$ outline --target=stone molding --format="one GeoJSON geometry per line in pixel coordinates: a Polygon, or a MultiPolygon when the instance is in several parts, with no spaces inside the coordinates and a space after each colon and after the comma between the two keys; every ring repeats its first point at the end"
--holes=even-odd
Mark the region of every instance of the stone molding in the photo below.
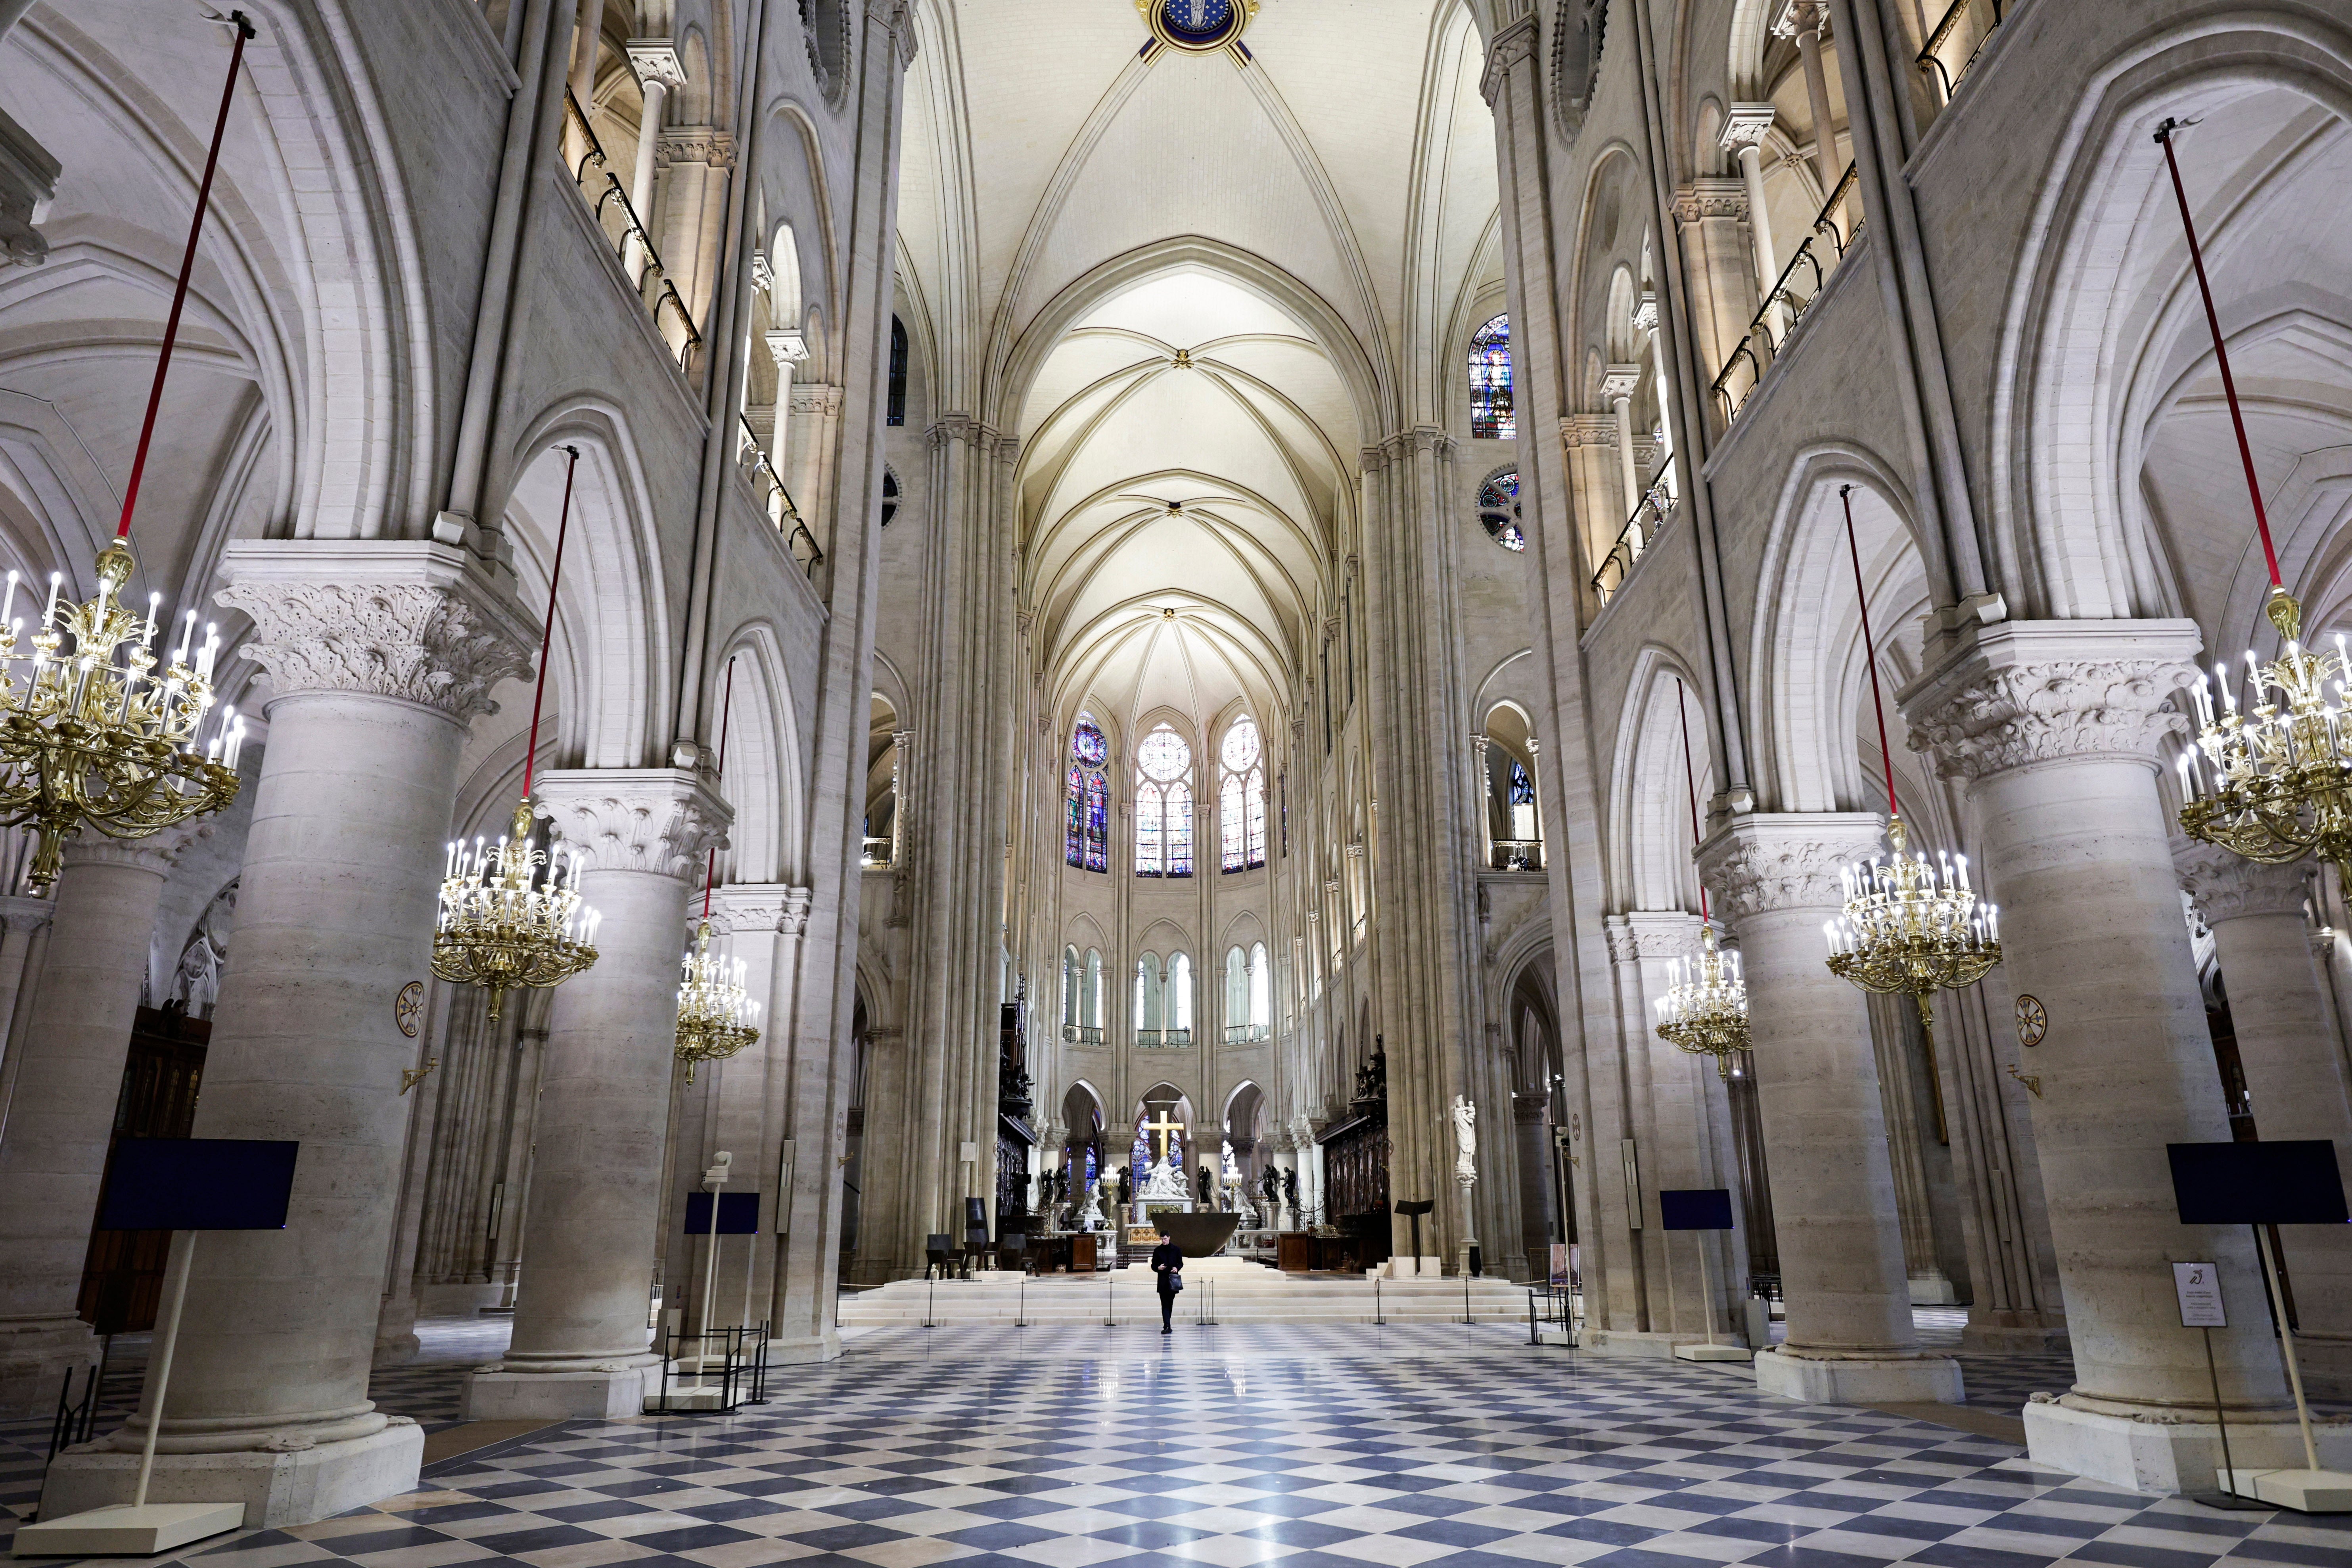
{"type": "Polygon", "coordinates": [[[1844,903],[1840,868],[1884,848],[1885,823],[1869,813],[1821,813],[1813,814],[1748,814],[1710,836],[1696,853],[1702,877],[1717,895],[1722,915],[1734,922],[1753,914],[1790,911],[1836,912],[1844,903]]]}
{"type": "MultiPolygon", "coordinates": [[[[1631,398],[1640,386],[1642,374],[1640,365],[1633,363],[1613,363],[1605,367],[1601,383],[1601,396],[1611,402],[1631,398]]],[[[1614,446],[1615,430],[1614,418],[1611,416],[1608,445],[1614,446]]]]}
{"type": "Polygon", "coordinates": [[[1616,447],[1616,427],[1613,416],[1603,414],[1580,414],[1563,417],[1560,422],[1560,431],[1564,447],[1572,450],[1588,447],[1612,449],[1616,447]]]}
{"type": "Polygon", "coordinates": [[[2307,860],[2281,865],[2254,862],[2215,845],[2191,840],[2175,845],[2172,857],[2182,885],[2198,914],[2209,927],[2237,918],[2260,915],[2302,915],[2306,895],[2307,860]]]}
{"type": "Polygon", "coordinates": [[[47,237],[35,226],[46,219],[62,168],[58,161],[10,116],[0,112],[0,268],[13,265],[37,266],[46,261],[49,247],[47,237]]]}
{"type": "Polygon", "coordinates": [[[1724,149],[1736,151],[1744,147],[1760,146],[1775,121],[1776,105],[1767,102],[1736,102],[1731,106],[1719,138],[1719,143],[1724,149]]]}
{"type": "Polygon", "coordinates": [[[630,38],[625,47],[626,57],[641,86],[649,81],[658,81],[670,90],[682,87],[687,79],[687,72],[676,50],[674,39],[667,37],[630,38]]]}
{"type": "Polygon", "coordinates": [[[1827,38],[1830,31],[1830,13],[1825,0],[1788,0],[1771,24],[1771,33],[1783,39],[1793,39],[1801,33],[1811,31],[1818,37],[1827,38]]]}
{"type": "Polygon", "coordinates": [[[54,916],[54,900],[20,895],[0,896],[0,931],[21,931],[29,934],[47,925],[54,916]]]}
{"type": "Polygon", "coordinates": [[[1549,1108],[1549,1095],[1543,1089],[1512,1090],[1511,1100],[1515,1123],[1520,1125],[1541,1125],[1546,1120],[1549,1108]]]}
{"type": "Polygon", "coordinates": [[[1748,214],[1748,199],[1744,181],[1737,176],[1698,176],[1674,195],[1673,210],[1677,223],[1684,226],[1712,218],[1745,218],[1748,214]]]}
{"type": "Polygon", "coordinates": [[[804,932],[814,892],[810,889],[782,883],[740,883],[721,886],[713,894],[713,924],[715,931],[732,935],[764,931],[796,936],[804,932]]]}
{"type": "Polygon", "coordinates": [[[63,846],[63,863],[68,867],[83,864],[114,865],[150,871],[160,877],[168,875],[180,855],[194,843],[214,835],[215,820],[205,818],[183,822],[138,839],[116,839],[85,828],[63,846]]]}
{"type": "Polygon", "coordinates": [[[222,560],[229,584],[215,595],[218,604],[248,616],[257,630],[247,649],[269,674],[275,698],[318,692],[344,692],[399,699],[435,710],[462,724],[498,710],[487,694],[500,679],[528,678],[536,630],[527,610],[481,580],[464,550],[435,541],[247,541],[230,543],[222,560]]]}
{"type": "Polygon", "coordinates": [[[2022,767],[2060,761],[2127,759],[2157,765],[2162,741],[2189,732],[2189,720],[2165,705],[2175,690],[2195,680],[2200,633],[2191,620],[2008,622],[1963,627],[1958,649],[1940,668],[1910,685],[1897,699],[1911,727],[1910,748],[1932,758],[1939,776],[1972,781],[2022,767]]]}
{"type": "Polygon", "coordinates": [[[1696,954],[1700,950],[1700,933],[1703,924],[1697,916],[1682,910],[1635,910],[1622,917],[1631,938],[1638,947],[1638,957],[1649,961],[1667,961],[1696,954]]]}
{"type": "Polygon", "coordinates": [[[1536,58],[1539,41],[1537,17],[1531,12],[1496,31],[1487,49],[1487,57],[1480,85],[1482,96],[1490,108],[1496,102],[1506,78],[1513,68],[1536,58]]]}
{"type": "Polygon", "coordinates": [[[705,851],[722,847],[732,811],[699,774],[685,769],[570,769],[541,774],[537,784],[537,814],[551,822],[567,849],[579,852],[588,871],[628,871],[685,879],[700,868],[705,851]]]}
{"type": "Polygon", "coordinates": [[[737,158],[734,137],[709,124],[665,128],[659,134],[656,147],[656,168],[666,168],[677,163],[698,163],[719,169],[732,169],[737,158]]]}

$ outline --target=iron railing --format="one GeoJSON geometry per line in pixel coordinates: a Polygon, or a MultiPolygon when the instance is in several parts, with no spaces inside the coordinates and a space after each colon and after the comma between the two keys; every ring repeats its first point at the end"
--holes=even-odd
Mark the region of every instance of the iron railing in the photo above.
{"type": "Polygon", "coordinates": [[[1192,1043],[1192,1031],[1189,1028],[1144,1029],[1139,1028],[1136,1032],[1136,1043],[1139,1048],[1164,1048],[1190,1047],[1192,1043]]]}
{"type": "Polygon", "coordinates": [[[1496,839],[1492,844],[1491,869],[1507,871],[1541,869],[1543,866],[1541,840],[1496,839]]]}
{"type": "Polygon", "coordinates": [[[1063,1037],[1066,1042],[1088,1046],[1101,1046],[1104,1042],[1104,1030],[1098,1026],[1065,1024],[1063,1027],[1063,1037]]]}
{"type": "Polygon", "coordinates": [[[1623,584],[1633,567],[1670,519],[1674,500],[1662,479],[1643,495],[1592,579],[1593,587],[1604,605],[1623,584]]]}
{"type": "Polygon", "coordinates": [[[1862,229],[1862,216],[1854,198],[1858,169],[1851,163],[1815,219],[1811,229],[1770,289],[1710,388],[1726,424],[1734,421],[1779,354],[1791,331],[1841,261],[1862,229]]]}
{"type": "Polygon", "coordinates": [[[866,868],[883,868],[892,865],[892,841],[887,837],[864,837],[862,843],[861,864],[866,868]]]}
{"type": "Polygon", "coordinates": [[[740,430],[738,466],[761,498],[762,508],[780,533],[787,533],[787,548],[806,574],[813,578],[814,568],[824,561],[824,553],[806,525],[747,416],[739,413],[740,430]]]}
{"type": "Polygon", "coordinates": [[[1267,1026],[1260,1024],[1240,1024],[1225,1026],[1224,1037],[1227,1044],[1247,1043],[1264,1041],[1270,1037],[1270,1031],[1267,1026]]]}
{"type": "Polygon", "coordinates": [[[675,1332],[663,1335],[661,1387],[654,1410],[705,1414],[732,1412],[745,1404],[766,1404],[765,1380],[768,1373],[769,1323],[764,1320],[755,1327],[740,1325],[700,1332],[675,1332]],[[718,1402],[715,1406],[698,1402],[672,1406],[672,1379],[689,1342],[693,1344],[697,1369],[692,1393],[707,1390],[713,1361],[717,1361],[718,1402]]]}
{"type": "Polygon", "coordinates": [[[1939,83],[1944,102],[1948,103],[1958,85],[2003,20],[2000,0],[1955,0],[1928,36],[1915,63],[1939,83]],[[1969,24],[1980,18],[1982,8],[1989,6],[1991,18],[1974,30],[1969,24]],[[1959,59],[1956,68],[1950,62],[1955,56],[1959,59]]]}
{"type": "Polygon", "coordinates": [[[609,238],[651,314],[656,331],[669,346],[682,372],[702,340],[688,309],[670,279],[667,268],[617,175],[604,170],[602,187],[593,184],[591,169],[603,170],[607,158],[575,96],[566,89],[566,163],[599,228],[609,238]],[[674,309],[678,337],[675,342],[663,328],[664,307],[674,309]],[[631,253],[634,248],[643,258],[642,268],[636,267],[631,253]],[[581,149],[576,159],[571,153],[573,146],[581,149]]]}

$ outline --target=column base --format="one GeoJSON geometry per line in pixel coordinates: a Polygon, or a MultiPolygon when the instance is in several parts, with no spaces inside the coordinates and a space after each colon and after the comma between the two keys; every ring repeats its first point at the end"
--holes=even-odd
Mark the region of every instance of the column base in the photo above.
{"type": "Polygon", "coordinates": [[[1939,1270],[1910,1276],[1908,1282],[1908,1297],[1912,1305],[1957,1305],[1960,1301],[1952,1280],[1939,1270]]]}
{"type": "Polygon", "coordinates": [[[771,1365],[803,1364],[827,1362],[839,1358],[844,1352],[838,1327],[827,1327],[820,1335],[771,1340],[767,1357],[771,1365]]]}
{"type": "Polygon", "coordinates": [[[1758,1352],[1754,1359],[1759,1393],[1816,1404],[1864,1405],[1964,1402],[1962,1376],[1957,1361],[1940,1356],[1874,1359],[1817,1359],[1787,1353],[1784,1346],[1758,1352]]]}
{"type": "Polygon", "coordinates": [[[26,1321],[0,1327],[0,1419],[53,1415],[68,1369],[76,1369],[78,1394],[81,1372],[98,1362],[101,1345],[88,1325],[75,1318],[26,1321]]]}
{"type": "MultiPolygon", "coordinates": [[[[2031,1462],[2144,1493],[2167,1494],[2214,1489],[2221,1459],[2221,1434],[2214,1422],[2135,1417],[2078,1409],[2039,1394],[2022,1411],[2031,1462]]],[[[2297,1424],[2290,1408],[2263,1413],[2263,1418],[2231,1418],[2226,1426],[2231,1458],[2241,1470],[2302,1469],[2305,1463],[2297,1424]]],[[[2314,1435],[2323,1466],[2337,1469],[2352,1468],[2352,1425],[2315,1423],[2314,1435]]]]}
{"type": "MultiPolygon", "coordinates": [[[[150,1489],[151,1503],[243,1503],[245,1528],[272,1528],[309,1523],[416,1489],[425,1436],[415,1421],[394,1415],[384,1428],[365,1436],[325,1443],[289,1452],[163,1453],[157,1456],[150,1489]]],[[[40,1498],[40,1518],[50,1520],[131,1500],[142,1455],[89,1445],[61,1452],[51,1463],[40,1498]]]]}
{"type": "Polygon", "coordinates": [[[1703,1333],[1670,1333],[1665,1331],[1597,1330],[1587,1327],[1578,1348],[1595,1354],[1615,1358],[1675,1359],[1679,1346],[1706,1344],[1703,1333]]]}
{"type": "Polygon", "coordinates": [[[460,1419],[467,1421],[523,1419],[605,1419],[643,1415],[647,1400],[659,1396],[662,1368],[657,1361],[646,1365],[580,1372],[520,1373],[506,1369],[477,1371],[467,1373],[461,1396],[460,1419]]]}
{"type": "Polygon", "coordinates": [[[2064,1321],[2044,1321],[2037,1312],[1971,1310],[1969,1320],[1962,1331],[1961,1350],[1970,1352],[2016,1354],[2071,1354],[2071,1340],[2064,1321]]]}

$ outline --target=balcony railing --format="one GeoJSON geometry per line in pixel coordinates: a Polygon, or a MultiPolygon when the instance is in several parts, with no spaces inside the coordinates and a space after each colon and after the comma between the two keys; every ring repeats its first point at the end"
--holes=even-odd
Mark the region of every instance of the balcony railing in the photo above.
{"type": "Polygon", "coordinates": [[[1137,1029],[1136,1043],[1139,1048],[1168,1048],[1190,1047],[1192,1043],[1191,1028],[1137,1029]]]}
{"type": "Polygon", "coordinates": [[[768,516],[780,533],[786,533],[788,549],[807,575],[813,576],[814,568],[825,556],[808,529],[748,418],[739,413],[739,434],[738,465],[760,499],[768,516]]]}
{"type": "Polygon", "coordinates": [[[1663,479],[1643,495],[1591,582],[1604,606],[1622,585],[1636,563],[1666,523],[1674,502],[1663,479]]]}
{"type": "Polygon", "coordinates": [[[862,845],[861,864],[867,868],[887,868],[892,864],[892,840],[888,837],[863,837],[862,845]]]}
{"type": "Polygon", "coordinates": [[[1851,163],[1813,223],[1812,230],[1790,258],[1710,388],[1727,424],[1734,421],[1770,365],[1775,363],[1788,336],[1841,261],[1862,228],[1862,216],[1856,197],[1857,168],[1851,163]]]}
{"type": "Polygon", "coordinates": [[[1066,1024],[1062,1027],[1062,1037],[1066,1043],[1098,1047],[1104,1043],[1104,1031],[1102,1027],[1066,1024]]]}
{"type": "Polygon", "coordinates": [[[1916,58],[1917,67],[1938,84],[1944,102],[1949,102],[1959,83],[2003,20],[2000,0],[1955,0],[1926,39],[1926,45],[1916,58]]]}
{"type": "Polygon", "coordinates": [[[1268,1026],[1258,1024],[1226,1025],[1224,1031],[1224,1039],[1227,1044],[1241,1044],[1265,1041],[1270,1037],[1268,1026]]]}
{"type": "Polygon", "coordinates": [[[617,175],[604,170],[606,155],[574,96],[566,89],[566,154],[568,166],[598,226],[611,242],[682,371],[702,340],[658,253],[617,175]],[[665,328],[664,309],[673,310],[676,336],[665,328]],[[592,170],[602,171],[602,184],[597,184],[592,170]]]}
{"type": "Polygon", "coordinates": [[[1543,867],[1541,840],[1498,840],[1493,842],[1490,869],[1506,871],[1540,870],[1543,867]]]}

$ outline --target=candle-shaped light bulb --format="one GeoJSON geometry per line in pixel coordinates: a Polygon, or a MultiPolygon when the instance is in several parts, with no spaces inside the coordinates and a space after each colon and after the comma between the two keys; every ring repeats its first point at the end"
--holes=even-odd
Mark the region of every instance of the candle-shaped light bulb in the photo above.
{"type": "Polygon", "coordinates": [[[160,609],[161,593],[150,594],[149,609],[144,636],[140,639],[143,645],[152,646],[158,628],[158,613],[160,609]]]}
{"type": "Polygon", "coordinates": [[[195,611],[190,610],[185,615],[179,647],[173,657],[173,663],[185,666],[197,616],[195,611]]]}
{"type": "Polygon", "coordinates": [[[2263,700],[2263,687],[2260,668],[2252,650],[2249,649],[2245,652],[2246,677],[2251,706],[2260,706],[2263,700]]]}
{"type": "Polygon", "coordinates": [[[63,578],[61,571],[50,574],[49,589],[43,614],[43,626],[47,626],[53,620],[63,578]]]}
{"type": "Polygon", "coordinates": [[[1964,892],[1971,890],[1968,875],[1968,861],[1965,854],[1955,854],[1953,858],[1958,875],[1959,888],[1964,892]]]}
{"type": "Polygon", "coordinates": [[[2214,679],[2228,714],[2234,716],[2237,712],[2238,707],[2233,689],[2228,678],[2226,661],[2217,661],[2214,669],[2214,679]]]}

